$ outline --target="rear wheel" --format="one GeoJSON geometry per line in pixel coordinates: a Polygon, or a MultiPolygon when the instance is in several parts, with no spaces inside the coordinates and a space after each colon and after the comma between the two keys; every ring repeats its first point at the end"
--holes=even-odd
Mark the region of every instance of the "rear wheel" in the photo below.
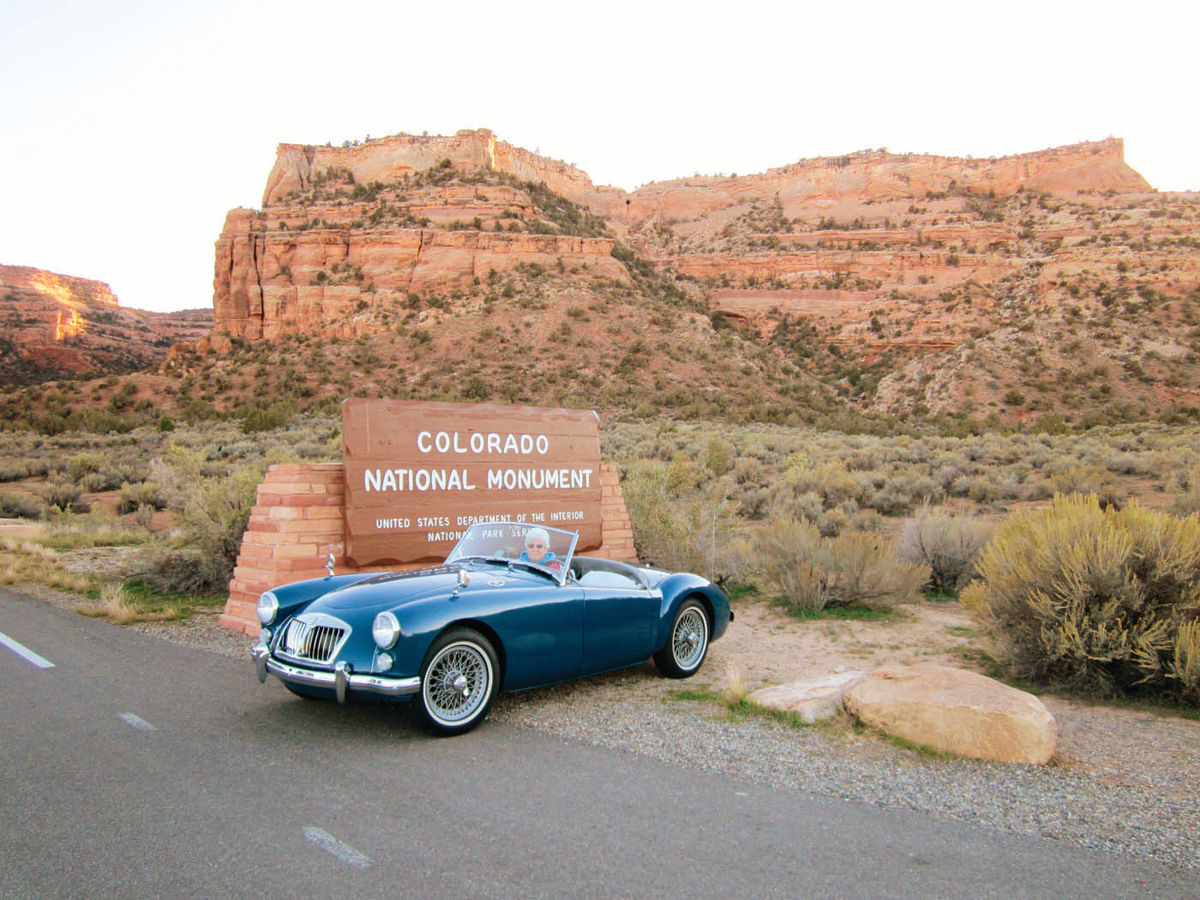
{"type": "Polygon", "coordinates": [[[682,604],[676,614],[667,644],[653,656],[655,663],[662,675],[673,678],[689,677],[699,670],[706,656],[709,642],[710,629],[707,611],[698,600],[688,600],[682,604]]]}
{"type": "Polygon", "coordinates": [[[475,631],[467,629],[456,629],[443,634],[431,646],[421,671],[421,691],[417,708],[424,727],[433,734],[451,735],[464,733],[474,727],[486,717],[498,689],[498,666],[496,652],[487,638],[475,631]]]}

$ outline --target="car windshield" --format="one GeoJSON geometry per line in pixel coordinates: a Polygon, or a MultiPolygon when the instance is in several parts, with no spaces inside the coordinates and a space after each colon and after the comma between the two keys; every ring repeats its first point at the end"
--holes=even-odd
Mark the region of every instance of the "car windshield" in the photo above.
{"type": "Polygon", "coordinates": [[[473,523],[466,531],[446,559],[447,564],[470,558],[477,558],[530,565],[549,573],[561,583],[565,579],[578,537],[578,533],[527,523],[504,522],[473,523]]]}

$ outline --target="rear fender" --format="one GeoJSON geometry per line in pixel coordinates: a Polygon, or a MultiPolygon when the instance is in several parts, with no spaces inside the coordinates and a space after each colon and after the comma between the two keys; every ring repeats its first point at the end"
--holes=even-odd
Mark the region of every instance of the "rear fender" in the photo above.
{"type": "Polygon", "coordinates": [[[728,598],[720,587],[697,575],[683,573],[669,576],[659,584],[663,597],[655,643],[656,649],[665,646],[669,638],[676,613],[684,601],[694,597],[704,605],[708,613],[711,631],[710,640],[715,640],[723,634],[732,618],[728,598]]]}

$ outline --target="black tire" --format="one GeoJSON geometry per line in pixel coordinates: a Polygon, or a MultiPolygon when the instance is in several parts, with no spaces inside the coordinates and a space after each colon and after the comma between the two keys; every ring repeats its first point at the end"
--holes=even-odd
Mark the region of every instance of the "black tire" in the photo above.
{"type": "Polygon", "coordinates": [[[498,691],[500,673],[497,654],[490,641],[480,633],[469,629],[455,629],[442,634],[429,649],[421,669],[421,691],[416,699],[417,713],[423,727],[432,734],[443,736],[462,734],[472,729],[486,717],[498,691]]]}
{"type": "Polygon", "coordinates": [[[661,674],[671,678],[686,678],[696,673],[701,667],[706,657],[711,631],[708,613],[703,604],[693,598],[684,602],[676,613],[666,645],[654,654],[653,659],[661,674]]]}

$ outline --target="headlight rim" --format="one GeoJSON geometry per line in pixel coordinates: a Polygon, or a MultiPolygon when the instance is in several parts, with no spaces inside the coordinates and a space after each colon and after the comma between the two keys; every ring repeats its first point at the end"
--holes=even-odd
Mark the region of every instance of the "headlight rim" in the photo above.
{"type": "Polygon", "coordinates": [[[395,614],[390,611],[386,610],[377,614],[372,625],[372,636],[378,648],[383,651],[391,650],[398,641],[401,635],[401,626],[395,614]],[[381,619],[386,629],[385,641],[380,639],[381,630],[381,619]]]}
{"type": "Polygon", "coordinates": [[[278,598],[273,591],[269,590],[260,595],[256,605],[256,613],[259,620],[262,625],[267,626],[272,624],[278,614],[279,608],[278,598]]]}

